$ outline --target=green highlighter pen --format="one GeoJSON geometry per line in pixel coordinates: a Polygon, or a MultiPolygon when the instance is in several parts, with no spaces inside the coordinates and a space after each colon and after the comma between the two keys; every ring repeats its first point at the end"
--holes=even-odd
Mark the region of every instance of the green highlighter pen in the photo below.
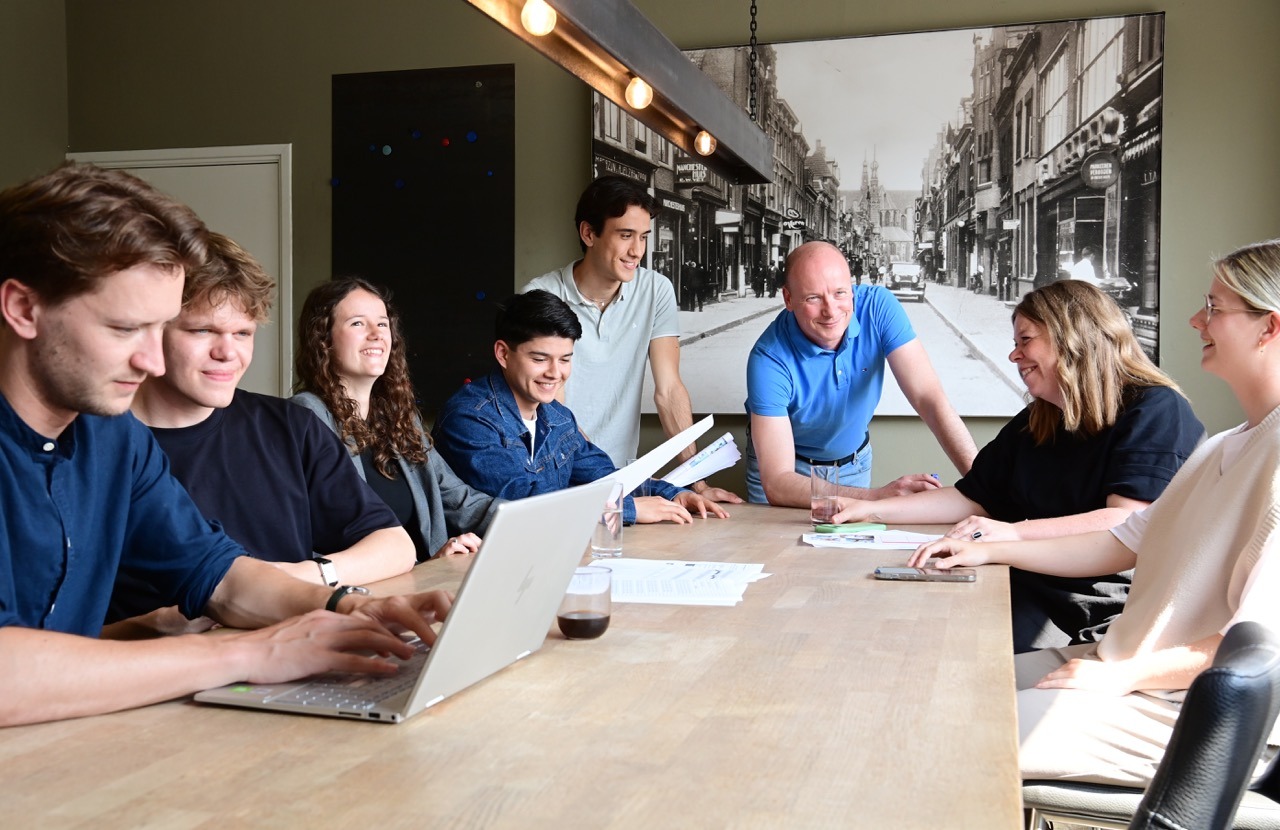
{"type": "Polygon", "coordinates": [[[886,530],[886,525],[877,523],[865,522],[859,523],[831,524],[819,524],[815,526],[815,532],[822,533],[846,533],[864,531],[868,532],[886,530]]]}

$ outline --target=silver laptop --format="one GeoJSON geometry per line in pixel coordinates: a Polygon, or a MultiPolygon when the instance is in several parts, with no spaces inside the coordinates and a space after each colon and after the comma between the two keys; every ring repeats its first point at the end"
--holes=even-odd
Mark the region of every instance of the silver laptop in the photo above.
{"type": "Polygon", "coordinates": [[[500,504],[433,647],[423,647],[391,677],[332,673],[289,683],[260,685],[239,683],[197,693],[195,699],[201,702],[280,711],[398,723],[464,689],[541,648],[577,564],[581,561],[612,484],[603,480],[561,491],[500,504]]]}

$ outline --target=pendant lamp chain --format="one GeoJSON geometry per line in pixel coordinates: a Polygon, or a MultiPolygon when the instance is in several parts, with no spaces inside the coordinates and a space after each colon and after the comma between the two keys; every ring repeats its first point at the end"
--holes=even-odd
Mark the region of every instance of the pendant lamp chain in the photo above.
{"type": "Polygon", "coordinates": [[[751,0],[750,9],[750,33],[749,70],[750,80],[748,113],[752,122],[759,124],[757,108],[757,66],[758,62],[757,47],[757,5],[756,0],[751,0]]]}

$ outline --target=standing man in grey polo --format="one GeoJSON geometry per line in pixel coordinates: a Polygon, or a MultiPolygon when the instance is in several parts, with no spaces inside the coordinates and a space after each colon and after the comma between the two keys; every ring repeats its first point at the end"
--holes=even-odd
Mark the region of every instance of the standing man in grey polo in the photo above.
{"type": "MultiPolygon", "coordinates": [[[[658,210],[656,201],[641,185],[619,176],[602,176],[591,183],[580,197],[574,218],[583,253],[582,259],[532,280],[522,290],[543,289],[566,301],[582,323],[583,335],[575,350],[574,373],[563,395],[589,440],[604,450],[618,467],[637,457],[642,387],[646,360],[651,366],[655,386],[654,401],[665,434],[672,437],[693,424],[690,397],[680,377],[678,307],[670,279],[642,265],[652,221],[658,210]]],[[[711,501],[741,503],[741,497],[698,481],[691,488],[711,501]]],[[[697,448],[692,444],[679,455],[682,460],[692,456],[697,448]]]]}

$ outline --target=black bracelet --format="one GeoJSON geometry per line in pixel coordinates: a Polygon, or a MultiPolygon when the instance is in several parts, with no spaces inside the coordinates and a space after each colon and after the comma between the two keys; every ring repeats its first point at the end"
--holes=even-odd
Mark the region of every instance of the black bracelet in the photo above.
{"type": "Polygon", "coordinates": [[[332,593],[325,606],[325,610],[332,612],[336,612],[339,603],[341,599],[349,594],[354,593],[369,595],[370,591],[366,588],[361,586],[340,586],[332,593]]]}

